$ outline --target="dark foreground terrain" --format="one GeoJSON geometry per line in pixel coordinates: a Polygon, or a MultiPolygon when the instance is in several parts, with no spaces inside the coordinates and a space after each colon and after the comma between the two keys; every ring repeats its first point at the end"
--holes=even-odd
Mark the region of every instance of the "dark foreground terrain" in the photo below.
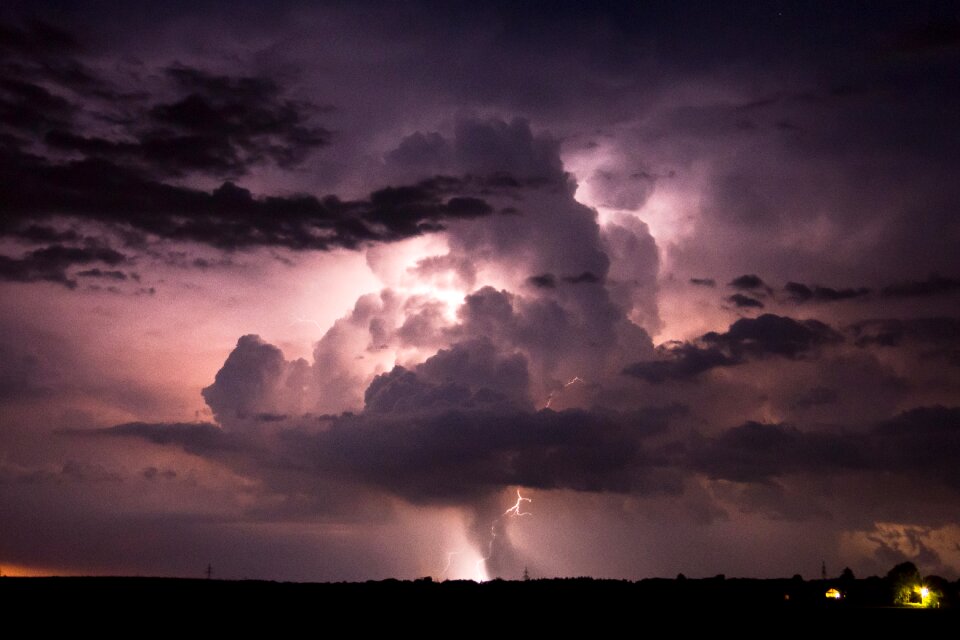
{"type": "Polygon", "coordinates": [[[453,634],[501,629],[562,632],[577,628],[611,632],[623,629],[639,634],[660,630],[720,629],[754,637],[800,630],[834,638],[842,631],[947,630],[960,622],[960,609],[953,598],[945,597],[939,608],[892,607],[888,582],[877,577],[837,584],[828,581],[724,579],[719,577],[706,579],[650,579],[637,582],[583,579],[473,582],[416,580],[326,584],[143,578],[0,578],[0,609],[8,621],[28,618],[48,630],[90,629],[92,624],[105,633],[139,630],[209,632],[268,629],[275,633],[308,631],[322,634],[333,626],[360,631],[377,629],[453,634]],[[842,587],[844,597],[836,601],[825,597],[826,588],[842,587]]]}

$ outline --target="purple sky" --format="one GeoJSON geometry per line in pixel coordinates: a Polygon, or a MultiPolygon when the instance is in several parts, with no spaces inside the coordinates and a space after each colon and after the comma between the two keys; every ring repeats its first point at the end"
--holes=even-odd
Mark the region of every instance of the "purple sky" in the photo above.
{"type": "Polygon", "coordinates": [[[960,13],[954,3],[659,3],[394,3],[60,2],[6,2],[0,16],[0,565],[5,574],[201,575],[210,563],[217,577],[304,580],[455,578],[589,576],[633,579],[652,576],[817,577],[823,560],[831,573],[879,574],[908,559],[926,574],[960,577],[960,259],[960,75],[960,13]]]}

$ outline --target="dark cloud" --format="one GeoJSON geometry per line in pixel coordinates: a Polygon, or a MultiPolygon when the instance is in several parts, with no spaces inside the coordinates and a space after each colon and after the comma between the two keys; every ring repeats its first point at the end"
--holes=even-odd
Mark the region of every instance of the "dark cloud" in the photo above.
{"type": "Polygon", "coordinates": [[[960,290],[960,279],[941,276],[933,273],[925,281],[911,281],[888,285],[881,289],[881,294],[886,297],[899,298],[927,297],[951,293],[960,290]]]}
{"type": "MultiPolygon", "coordinates": [[[[532,276],[527,279],[527,282],[534,287],[542,289],[553,289],[557,287],[558,279],[554,274],[548,273],[532,276]]],[[[582,283],[594,283],[599,281],[598,277],[589,272],[585,272],[579,276],[566,276],[561,279],[565,282],[575,284],[582,283]]]]}
{"type": "Polygon", "coordinates": [[[860,431],[834,430],[805,431],[789,425],[749,422],[712,437],[694,435],[690,442],[658,452],[641,446],[645,439],[663,432],[679,411],[672,407],[628,413],[574,410],[520,410],[493,395],[485,397],[455,383],[428,383],[413,372],[399,367],[377,378],[368,389],[365,412],[310,420],[276,418],[282,428],[254,438],[227,433],[207,423],[159,424],[129,423],[93,434],[137,437],[158,444],[180,446],[191,453],[237,463],[236,454],[270,463],[261,469],[276,467],[325,479],[357,481],[386,490],[414,502],[465,503],[512,485],[543,489],[633,492],[664,491],[667,487],[649,483],[649,475],[659,468],[690,469],[717,478],[747,483],[767,483],[773,478],[796,474],[842,474],[852,472],[887,472],[916,475],[959,489],[960,480],[954,460],[960,453],[960,408],[919,407],[860,431]]]}
{"type": "MultiPolygon", "coordinates": [[[[282,419],[264,426],[260,436],[226,432],[209,423],[148,424],[135,422],[97,431],[94,435],[137,437],[157,444],[177,446],[196,454],[268,473],[271,467],[336,482],[361,482],[416,502],[469,503],[511,485],[545,489],[571,489],[581,491],[662,491],[644,478],[656,464],[642,451],[641,440],[664,431],[668,422],[684,409],[671,406],[627,413],[522,409],[486,388],[476,392],[456,382],[433,383],[400,366],[376,378],[366,391],[367,408],[361,413],[310,419],[282,419]],[[261,463],[251,468],[235,456],[239,453],[261,463]]],[[[439,357],[458,359],[455,353],[439,357]]]]}
{"type": "Polygon", "coordinates": [[[795,302],[802,303],[810,301],[819,302],[832,302],[860,298],[868,295],[872,291],[865,287],[836,289],[828,287],[815,286],[811,287],[801,283],[791,281],[786,283],[784,289],[790,299],[795,302]]]}
{"type": "Polygon", "coordinates": [[[223,426],[234,427],[248,419],[257,420],[265,414],[279,413],[292,404],[297,405],[306,380],[308,365],[304,360],[287,362],[279,349],[254,335],[245,335],[240,338],[221,369],[216,374],[214,383],[203,389],[201,393],[217,419],[223,426]]]}
{"type": "Polygon", "coordinates": [[[960,409],[937,406],[914,408],[888,420],[877,423],[864,433],[852,433],[821,431],[803,431],[787,425],[750,422],[728,430],[716,438],[701,440],[695,443],[690,452],[690,464],[713,477],[745,482],[764,482],[774,477],[797,473],[825,473],[834,474],[855,471],[868,471],[916,474],[954,488],[960,488],[960,473],[952,461],[960,452],[960,409]]]}
{"type": "Polygon", "coordinates": [[[282,352],[272,345],[266,343],[254,334],[241,337],[216,376],[213,384],[203,389],[202,395],[217,417],[222,420],[230,420],[230,412],[241,417],[258,413],[266,396],[272,394],[275,381],[281,376],[286,365],[282,352]]]}
{"type": "Polygon", "coordinates": [[[603,281],[600,277],[593,273],[588,271],[585,271],[575,276],[564,276],[563,278],[564,282],[575,284],[595,284],[603,281]]]}
{"type": "Polygon", "coordinates": [[[789,358],[798,358],[820,346],[841,342],[843,337],[825,324],[816,320],[795,320],[789,317],[765,314],[753,319],[745,318],[737,321],[724,333],[709,332],[700,338],[704,343],[727,349],[735,358],[777,356],[789,358]]]}
{"type": "Polygon", "coordinates": [[[70,481],[79,482],[122,482],[122,476],[118,473],[109,470],[100,464],[70,459],[65,462],[60,473],[61,477],[70,481]]]}
{"type": "Polygon", "coordinates": [[[17,230],[18,237],[31,242],[40,243],[56,243],[73,242],[81,240],[81,236],[75,230],[71,229],[62,230],[47,226],[37,225],[31,225],[17,230]]]}
{"type": "Polygon", "coordinates": [[[586,491],[627,490],[638,485],[643,456],[633,430],[614,419],[581,411],[519,413],[477,409],[468,411],[460,409],[422,415],[387,416],[380,420],[371,416],[343,417],[322,434],[296,433],[297,447],[322,472],[340,474],[374,483],[415,501],[436,500],[463,502],[512,484],[534,488],[567,488],[586,491]]]}
{"type": "MultiPolygon", "coordinates": [[[[487,287],[469,297],[459,312],[464,323],[476,327],[488,325],[492,338],[472,331],[469,339],[452,343],[412,368],[398,366],[373,378],[365,392],[362,412],[313,417],[296,410],[285,415],[275,410],[310,383],[302,361],[287,362],[278,348],[251,334],[241,338],[212,383],[201,392],[223,428],[205,423],[179,424],[129,423],[95,433],[136,437],[158,444],[167,444],[246,469],[245,473],[296,473],[322,482],[361,483],[415,502],[478,505],[505,486],[514,484],[535,488],[586,491],[664,491],[647,477],[656,465],[641,449],[641,440],[665,432],[669,423],[686,409],[677,405],[625,412],[570,410],[533,410],[527,356],[507,348],[500,341],[505,330],[521,330],[527,316],[515,313],[511,295],[487,287]]],[[[383,309],[371,299],[359,302],[353,314],[362,326],[371,326],[383,309]]],[[[315,367],[314,376],[330,375],[322,366],[315,367]]],[[[379,298],[385,307],[392,301],[386,292],[379,298]]]]}
{"type": "Polygon", "coordinates": [[[504,354],[519,350],[529,359],[531,371],[535,372],[533,394],[544,399],[560,385],[576,377],[590,379],[602,375],[606,357],[628,360],[636,359],[652,350],[648,336],[643,330],[623,319],[622,310],[610,302],[603,287],[580,286],[558,287],[556,296],[523,296],[485,286],[466,297],[457,312],[459,324],[446,330],[449,336],[460,341],[481,336],[489,338],[504,354]]]}
{"type": "Polygon", "coordinates": [[[139,438],[160,445],[174,445],[182,447],[186,451],[200,455],[211,455],[217,451],[233,449],[237,447],[236,443],[216,425],[202,422],[192,423],[151,423],[136,422],[126,423],[96,432],[74,432],[79,436],[115,436],[139,438]]]}
{"type": "Polygon", "coordinates": [[[760,483],[718,482],[711,483],[711,489],[725,500],[735,504],[741,513],[750,514],[757,513],[772,521],[787,521],[802,522],[814,519],[822,521],[833,517],[829,511],[821,506],[815,496],[790,490],[785,484],[772,479],[760,483]]]}
{"type": "Polygon", "coordinates": [[[110,95],[103,83],[83,61],[83,57],[88,51],[74,34],[50,23],[33,19],[18,24],[0,24],[0,59],[3,63],[0,73],[5,77],[27,79],[33,82],[55,85],[58,91],[65,89],[79,93],[89,93],[93,95],[110,95]]]}
{"type": "Polygon", "coordinates": [[[534,135],[528,120],[515,118],[509,121],[494,119],[461,119],[456,123],[453,147],[459,162],[481,175],[500,175],[528,180],[562,181],[565,172],[560,158],[558,141],[547,137],[534,135]]]}
{"type": "Polygon", "coordinates": [[[672,380],[686,380],[691,379],[706,371],[719,367],[724,367],[739,364],[739,360],[733,358],[716,347],[700,347],[690,344],[682,344],[659,350],[668,359],[634,363],[624,369],[622,373],[639,378],[653,384],[657,384],[672,380]]]}
{"type": "Polygon", "coordinates": [[[456,343],[445,349],[440,349],[432,356],[416,367],[416,374],[435,383],[453,383],[462,385],[484,398],[508,399],[520,406],[529,405],[529,376],[527,359],[520,353],[501,353],[489,338],[482,337],[464,342],[456,343]]]}
{"type": "Polygon", "coordinates": [[[755,298],[737,293],[726,298],[726,300],[734,304],[738,308],[764,308],[764,303],[755,298]]]}
{"type": "Polygon", "coordinates": [[[662,346],[658,349],[663,359],[634,363],[624,368],[623,373],[656,384],[671,380],[688,380],[714,368],[738,365],[750,360],[776,356],[792,359],[801,358],[819,347],[842,342],[842,336],[827,325],[816,320],[795,320],[788,317],[765,314],[755,318],[742,318],[731,325],[725,333],[710,332],[703,335],[695,342],[662,346]]]}
{"type": "Polygon", "coordinates": [[[738,277],[729,282],[728,286],[738,289],[745,290],[752,290],[765,288],[766,285],[761,278],[753,274],[747,274],[738,277]]]}
{"type": "Polygon", "coordinates": [[[141,475],[148,480],[155,480],[159,479],[166,480],[172,480],[176,478],[178,474],[175,470],[169,469],[161,470],[154,466],[150,466],[145,468],[141,471],[141,475]]]}
{"type": "Polygon", "coordinates": [[[21,80],[0,77],[0,127],[23,135],[46,130],[54,127],[65,126],[75,112],[75,106],[64,98],[54,94],[42,86],[21,80]]]}
{"type": "MultiPolygon", "coordinates": [[[[124,263],[128,259],[125,255],[107,247],[70,247],[58,244],[31,251],[18,259],[0,255],[0,279],[17,282],[28,282],[45,281],[59,283],[74,289],[78,284],[67,272],[74,265],[84,265],[98,262],[112,266],[124,263]]],[[[74,275],[82,276],[101,275],[106,272],[97,269],[80,272],[74,275]]],[[[108,273],[122,273],[115,270],[108,273]]]]}
{"type": "Polygon", "coordinates": [[[960,487],[960,470],[955,463],[960,451],[960,407],[932,406],[912,409],[879,424],[872,430],[867,445],[872,455],[870,461],[874,469],[916,473],[926,477],[931,477],[954,487],[960,487]]]}
{"type": "MultiPolygon", "coordinates": [[[[347,201],[303,195],[259,198],[229,181],[209,192],[167,182],[167,178],[200,175],[242,177],[254,167],[271,164],[288,170],[329,142],[330,133],[312,122],[320,109],[312,103],[291,99],[274,78],[216,74],[179,64],[162,71],[168,86],[157,89],[157,95],[114,96],[108,102],[124,112],[116,118],[105,111],[103,91],[110,82],[90,76],[89,82],[66,85],[57,69],[81,69],[75,40],[59,30],[36,24],[22,29],[5,27],[1,35],[0,81],[0,178],[6,186],[0,232],[47,243],[63,233],[37,223],[54,215],[93,220],[164,238],[199,242],[226,249],[261,246],[319,250],[401,239],[444,229],[444,220],[477,218],[493,213],[489,204],[476,194],[487,189],[517,188],[526,184],[504,172],[504,164],[492,161],[502,153],[522,159],[524,148],[497,147],[496,138],[483,137],[483,130],[465,123],[460,126],[476,145],[465,144],[458,154],[475,156],[479,164],[492,168],[481,177],[460,179],[440,176],[411,185],[386,187],[372,192],[367,200],[347,201]],[[24,61],[37,51],[47,57],[33,65],[24,61]],[[106,118],[112,122],[109,135],[95,122],[106,118]]],[[[510,133],[527,131],[529,152],[541,165],[536,174],[563,175],[550,155],[554,147],[533,139],[524,121],[505,126],[510,133]]]]}
{"type": "Polygon", "coordinates": [[[896,347],[908,342],[937,345],[945,347],[957,346],[960,342],[960,319],[951,317],[933,317],[929,318],[897,319],[881,319],[867,320],[855,323],[849,329],[857,346],[864,347],[873,345],[887,347],[896,347]]]}
{"type": "Polygon", "coordinates": [[[0,149],[0,177],[9,187],[0,208],[5,218],[0,230],[14,234],[34,228],[36,219],[58,215],[105,222],[168,239],[198,242],[225,249],[267,246],[323,250],[339,247],[354,248],[366,242],[393,241],[442,229],[445,220],[476,218],[493,212],[483,200],[472,197],[446,197],[449,181],[442,182],[442,193],[436,180],[409,186],[374,191],[367,200],[343,201],[331,195],[321,199],[312,196],[256,197],[247,190],[229,182],[210,192],[170,185],[150,179],[139,172],[98,159],[55,164],[35,156],[0,149]]]}
{"type": "Polygon", "coordinates": [[[398,366],[388,373],[376,376],[367,389],[364,397],[366,411],[379,414],[432,412],[440,409],[459,408],[466,409],[487,407],[493,404],[523,407],[529,406],[527,362],[522,355],[501,356],[489,339],[482,338],[465,343],[458,343],[447,349],[442,349],[411,371],[398,366]]]}
{"type": "Polygon", "coordinates": [[[22,54],[37,58],[41,58],[52,54],[73,53],[80,50],[80,44],[72,34],[66,31],[41,20],[31,20],[24,25],[16,26],[0,23],[0,52],[22,54]]]}
{"type": "Polygon", "coordinates": [[[110,279],[123,281],[128,279],[126,272],[115,270],[104,270],[97,268],[77,272],[75,275],[79,277],[86,277],[110,279]]]}
{"type": "Polygon", "coordinates": [[[440,222],[445,219],[466,219],[483,217],[493,213],[492,207],[480,198],[455,196],[444,200],[440,195],[437,181],[426,181],[417,185],[401,187],[390,187],[373,192],[362,216],[374,229],[382,228],[387,230],[389,239],[415,236],[427,231],[444,229],[440,222]]]}
{"type": "Polygon", "coordinates": [[[318,109],[315,105],[284,98],[282,90],[273,80],[255,77],[230,77],[210,74],[198,69],[180,66],[167,69],[167,73],[187,94],[176,102],[156,104],[150,108],[150,114],[159,126],[141,139],[142,153],[148,162],[175,172],[193,168],[204,170],[207,165],[214,170],[222,168],[232,173],[243,173],[249,166],[269,161],[281,167],[291,167],[300,163],[314,150],[329,143],[329,131],[309,123],[311,113],[318,109]]]}
{"type": "Polygon", "coordinates": [[[710,287],[712,288],[716,286],[716,280],[709,278],[690,278],[689,281],[692,284],[699,286],[710,287]]]}
{"type": "Polygon", "coordinates": [[[74,90],[94,90],[98,84],[89,71],[75,57],[82,49],[72,34],[40,21],[32,21],[22,26],[0,24],[0,134],[6,133],[22,143],[53,128],[69,127],[81,107],[67,94],[74,90]]]}
{"type": "Polygon", "coordinates": [[[484,399],[472,393],[469,388],[452,382],[433,384],[423,381],[413,372],[407,370],[400,366],[396,366],[388,373],[375,377],[364,393],[365,408],[368,412],[386,414],[401,412],[427,411],[453,407],[472,407],[484,399]]]}
{"type": "Polygon", "coordinates": [[[164,70],[168,90],[162,98],[141,90],[135,97],[112,88],[111,82],[94,74],[82,61],[82,48],[72,35],[39,22],[23,28],[3,27],[0,37],[0,126],[57,151],[110,160],[123,165],[135,164],[158,175],[183,176],[197,172],[222,176],[241,176],[253,167],[270,163],[286,169],[298,165],[316,149],[329,143],[329,131],[311,122],[318,108],[309,102],[291,100],[274,80],[260,77],[219,75],[179,64],[164,70]],[[109,134],[100,132],[91,121],[106,120],[113,124],[109,134]]]}
{"type": "Polygon", "coordinates": [[[748,422],[726,431],[718,437],[698,444],[691,451],[690,460],[693,467],[715,478],[721,478],[742,482],[762,482],[771,477],[792,473],[834,470],[863,465],[865,453],[853,440],[844,441],[828,434],[802,432],[795,428],[785,425],[748,422]]]}

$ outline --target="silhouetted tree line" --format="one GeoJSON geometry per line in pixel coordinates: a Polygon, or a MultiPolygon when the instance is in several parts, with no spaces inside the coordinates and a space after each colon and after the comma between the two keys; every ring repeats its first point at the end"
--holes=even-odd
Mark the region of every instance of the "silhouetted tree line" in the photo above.
{"type": "Polygon", "coordinates": [[[654,578],[637,581],[597,579],[587,577],[540,579],[493,580],[483,583],[461,580],[435,581],[428,577],[407,581],[392,579],[359,583],[287,583],[249,580],[121,578],[0,578],[0,601],[14,610],[18,603],[43,602],[51,605],[98,606],[110,601],[111,606],[134,609],[151,603],[178,602],[185,612],[227,600],[242,610],[245,606],[299,607],[322,601],[326,606],[351,602],[371,602],[381,606],[427,608],[447,607],[459,612],[478,606],[504,606],[510,603],[550,601],[556,608],[581,607],[587,601],[596,609],[616,616],[625,601],[643,609],[733,608],[756,607],[800,610],[821,609],[856,609],[897,606],[907,608],[926,606],[948,609],[960,606],[960,580],[953,582],[937,576],[923,576],[914,564],[906,561],[893,567],[885,576],[859,579],[847,568],[837,578],[805,580],[799,575],[782,579],[756,579],[728,578],[721,574],[713,577],[692,578],[679,574],[676,579],[654,578]],[[828,599],[826,592],[835,588],[841,597],[828,599]]]}

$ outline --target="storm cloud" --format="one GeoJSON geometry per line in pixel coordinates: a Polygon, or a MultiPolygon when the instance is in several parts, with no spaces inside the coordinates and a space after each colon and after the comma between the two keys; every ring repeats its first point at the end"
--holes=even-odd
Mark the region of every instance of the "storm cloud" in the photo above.
{"type": "Polygon", "coordinates": [[[691,453],[691,464],[713,476],[743,482],[764,482],[773,477],[799,473],[841,474],[858,471],[869,471],[913,474],[956,488],[960,479],[954,466],[946,464],[944,455],[954,455],[960,447],[960,408],[935,406],[915,408],[872,426],[866,432],[850,433],[823,431],[803,431],[788,425],[749,422],[726,431],[718,437],[697,443],[691,453]]]}
{"type": "Polygon", "coordinates": [[[697,341],[689,343],[662,345],[659,350],[664,359],[633,363],[622,372],[655,384],[671,380],[684,380],[693,378],[716,367],[726,367],[744,363],[749,360],[776,357],[791,359],[801,358],[818,348],[842,342],[843,337],[824,323],[814,320],[797,321],[791,318],[772,314],[764,314],[756,318],[743,318],[732,324],[726,332],[709,332],[699,337],[697,341]]]}
{"type": "Polygon", "coordinates": [[[956,247],[957,157],[956,10],[951,6],[672,6],[648,3],[436,5],[248,3],[66,5],[15,0],[0,9],[0,358],[0,549],[4,573],[197,575],[210,563],[224,579],[335,580],[425,576],[474,579],[582,575],[635,579],[655,575],[816,576],[820,560],[869,576],[907,558],[950,577],[960,575],[956,549],[958,348],[956,247]],[[507,509],[522,497],[523,518],[507,509]]]}
{"type": "MultiPolygon", "coordinates": [[[[4,26],[4,46],[0,51],[0,131],[0,177],[7,186],[1,210],[4,216],[0,232],[26,240],[65,240],[64,232],[35,224],[56,217],[92,221],[168,240],[196,242],[229,250],[263,246],[321,250],[397,240],[442,230],[446,219],[470,219],[492,214],[491,206],[474,194],[492,184],[519,186],[506,172],[487,179],[435,177],[410,185],[389,186],[372,191],[367,199],[352,200],[304,194],[259,196],[229,180],[214,188],[202,189],[169,179],[193,176],[240,178],[262,164],[291,170],[329,142],[331,133],[313,122],[324,110],[309,102],[289,98],[274,78],[223,75],[179,64],[160,69],[162,83],[128,94],[83,62],[83,47],[72,34],[37,22],[24,27],[4,26]]],[[[5,266],[10,279],[70,282],[63,272],[25,259],[5,266]]]]}

